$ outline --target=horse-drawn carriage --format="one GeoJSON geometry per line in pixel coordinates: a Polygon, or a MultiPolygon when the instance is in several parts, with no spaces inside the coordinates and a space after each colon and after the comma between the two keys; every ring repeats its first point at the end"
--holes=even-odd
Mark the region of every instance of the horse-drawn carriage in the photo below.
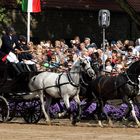
{"type": "MultiPolygon", "coordinates": [[[[79,81],[80,83],[80,74],[82,70],[90,76],[92,77],[95,74],[93,70],[90,65],[90,62],[86,60],[88,59],[78,58],[73,64],[71,68],[71,69],[66,72],[59,73],[49,72],[33,72],[31,71],[27,72],[23,72],[17,75],[17,74],[15,70],[12,66],[11,64],[5,64],[1,63],[0,68],[0,109],[1,121],[5,121],[10,120],[16,115],[18,115],[22,116],[27,123],[37,123],[40,119],[42,115],[41,112],[43,111],[46,121],[50,122],[49,114],[45,111],[44,100],[45,98],[44,93],[47,93],[46,103],[47,109],[46,107],[47,112],[51,103],[52,98],[62,98],[66,107],[66,112],[64,113],[73,113],[71,112],[70,111],[70,104],[69,100],[70,98],[74,98],[76,102],[77,102],[79,107],[78,114],[80,113],[80,101],[79,96],[80,86],[79,81]]],[[[75,119],[72,123],[76,123],[75,119]]]]}
{"type": "MultiPolygon", "coordinates": [[[[81,114],[80,101],[79,97],[80,85],[80,76],[82,71],[92,78],[96,75],[91,67],[90,62],[86,59],[78,58],[73,64],[70,70],[66,72],[59,73],[49,72],[40,72],[42,73],[34,72],[24,72],[17,76],[16,72],[10,64],[1,64],[0,67],[0,113],[1,121],[5,121],[10,120],[18,113],[23,117],[26,122],[31,123],[36,123],[40,120],[41,116],[41,112],[43,111],[46,121],[46,122],[50,123],[49,108],[53,97],[54,98],[59,98],[63,99],[66,109],[67,110],[58,115],[70,114],[71,113],[73,117],[72,119],[72,123],[75,124],[78,118],[81,114]],[[69,99],[72,98],[76,101],[78,105],[78,109],[75,117],[75,113],[71,112],[70,108],[70,104],[69,99]],[[44,98],[46,93],[46,108],[45,110],[44,98]]],[[[128,106],[127,115],[132,111],[132,115],[139,126],[140,126],[139,120],[137,118],[134,109],[133,100],[139,92],[139,87],[138,89],[139,83],[138,78],[140,74],[140,60],[135,62],[129,67],[127,71],[115,77],[103,77],[105,76],[98,77],[90,82],[90,93],[92,93],[90,97],[91,99],[94,98],[99,101],[96,107],[97,117],[101,118],[102,108],[105,104],[101,105],[102,101],[106,102],[106,100],[110,99],[114,99],[118,98],[123,100],[128,106]]],[[[102,126],[100,120],[99,121],[99,125],[102,126]]],[[[110,118],[106,113],[108,119],[110,118]]]]}
{"type": "Polygon", "coordinates": [[[23,72],[17,76],[17,74],[15,70],[10,63],[6,64],[5,63],[1,63],[0,66],[0,121],[4,122],[12,119],[13,117],[20,114],[20,116],[22,116],[26,122],[30,123],[34,123],[38,122],[41,116],[41,112],[40,101],[36,98],[35,98],[32,100],[27,100],[23,99],[23,96],[30,93],[29,92],[28,83],[31,77],[37,74],[37,72],[23,72]],[[18,111],[18,114],[17,113],[18,111]]]}

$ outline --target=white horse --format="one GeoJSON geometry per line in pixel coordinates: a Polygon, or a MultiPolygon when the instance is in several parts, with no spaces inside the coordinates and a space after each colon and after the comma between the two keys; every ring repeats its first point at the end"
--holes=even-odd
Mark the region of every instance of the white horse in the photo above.
{"type": "Polygon", "coordinates": [[[35,97],[37,95],[40,97],[42,110],[44,114],[46,121],[49,124],[51,124],[51,122],[49,114],[49,108],[53,97],[54,98],[62,98],[66,107],[67,111],[67,113],[72,113],[70,110],[70,103],[69,99],[72,98],[77,102],[78,106],[78,111],[77,118],[73,117],[72,122],[72,124],[76,124],[78,117],[80,117],[81,113],[80,101],[79,97],[80,87],[79,80],[80,82],[80,71],[82,70],[88,74],[89,76],[93,77],[95,76],[95,72],[94,71],[91,67],[90,63],[87,59],[79,57],[78,57],[74,63],[69,71],[61,73],[47,72],[43,72],[31,78],[30,82],[29,83],[29,87],[31,92],[30,94],[25,96],[24,98],[27,99],[31,99],[35,97]],[[46,113],[44,99],[44,94],[46,97],[46,105],[47,111],[46,113]]]}

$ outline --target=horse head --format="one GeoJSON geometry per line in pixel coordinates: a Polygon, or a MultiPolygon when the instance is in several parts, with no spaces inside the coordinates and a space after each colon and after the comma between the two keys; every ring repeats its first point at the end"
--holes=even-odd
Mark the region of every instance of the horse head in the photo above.
{"type": "Polygon", "coordinates": [[[92,78],[93,79],[97,78],[96,77],[95,71],[93,70],[91,66],[90,61],[86,58],[79,57],[81,67],[84,72],[88,74],[88,76],[92,78]]]}

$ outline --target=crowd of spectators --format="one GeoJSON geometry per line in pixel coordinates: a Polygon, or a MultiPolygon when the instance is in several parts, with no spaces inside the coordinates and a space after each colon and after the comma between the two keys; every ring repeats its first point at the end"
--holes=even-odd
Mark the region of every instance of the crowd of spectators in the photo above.
{"type": "Polygon", "coordinates": [[[37,63],[36,64],[38,71],[42,71],[47,70],[58,72],[56,71],[64,71],[68,69],[76,59],[79,55],[80,56],[87,58],[92,64],[95,69],[96,69],[95,65],[99,66],[97,71],[98,72],[103,70],[103,65],[105,65],[105,70],[103,71],[107,74],[117,74],[122,72],[134,61],[138,60],[140,57],[140,39],[137,39],[135,42],[131,40],[125,40],[124,42],[120,40],[116,41],[112,41],[110,42],[106,41],[105,51],[104,52],[102,46],[97,46],[95,42],[91,42],[91,40],[89,37],[85,37],[83,41],[82,42],[78,36],[77,36],[72,40],[70,41],[71,45],[69,46],[66,44],[64,39],[56,40],[54,44],[49,40],[47,41],[41,41],[39,45],[34,45],[31,41],[29,44],[31,43],[30,49],[32,49],[31,53],[33,57],[33,61],[37,63]]]}
{"type": "MultiPolygon", "coordinates": [[[[26,69],[29,70],[44,71],[48,71],[59,72],[67,70],[71,67],[72,64],[78,56],[81,56],[86,58],[90,61],[92,65],[94,70],[98,73],[98,72],[103,70],[103,65],[106,66],[104,70],[105,74],[110,74],[115,75],[122,72],[134,61],[139,59],[140,57],[140,39],[138,39],[134,41],[130,40],[126,40],[122,41],[121,40],[113,41],[115,40],[110,41],[110,42],[106,40],[105,43],[105,49],[104,51],[102,44],[101,46],[97,46],[95,42],[91,42],[91,38],[87,37],[84,38],[84,40],[81,40],[79,36],[75,36],[70,42],[70,43],[69,47],[66,43],[64,39],[55,40],[55,43],[50,40],[44,40],[40,41],[40,43],[36,45],[32,42],[27,42],[26,37],[25,37],[21,35],[18,39],[14,38],[14,42],[10,43],[11,46],[6,48],[5,46],[10,44],[5,44],[3,43],[9,40],[4,40],[6,35],[5,34],[3,38],[2,36],[3,45],[1,47],[1,58],[4,62],[3,58],[7,58],[9,61],[13,63],[18,63],[26,64],[26,69]],[[8,59],[8,57],[13,57],[12,55],[8,55],[12,52],[17,57],[16,62],[14,60],[8,59]],[[31,67],[31,66],[35,66],[36,67],[31,67]]],[[[11,32],[8,32],[8,36],[12,36],[14,35],[9,33],[11,32]]]]}

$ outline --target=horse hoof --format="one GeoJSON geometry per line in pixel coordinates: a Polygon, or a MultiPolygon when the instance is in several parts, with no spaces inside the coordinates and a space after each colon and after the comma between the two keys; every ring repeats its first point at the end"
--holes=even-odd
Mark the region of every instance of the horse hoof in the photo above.
{"type": "Polygon", "coordinates": [[[80,122],[80,119],[76,119],[76,122],[80,122]]]}
{"type": "Polygon", "coordinates": [[[98,125],[102,128],[104,128],[104,126],[102,125],[98,125]]]}
{"type": "Polygon", "coordinates": [[[109,127],[114,128],[114,125],[112,124],[110,125],[109,123],[109,127]]]}
{"type": "Polygon", "coordinates": [[[78,122],[76,120],[72,120],[72,125],[75,126],[76,126],[76,122],[78,122]]]}
{"type": "Polygon", "coordinates": [[[123,116],[122,121],[127,122],[128,120],[128,119],[124,117],[123,116]]]}
{"type": "Polygon", "coordinates": [[[140,128],[140,124],[138,124],[137,127],[140,128]]]}
{"type": "Polygon", "coordinates": [[[75,118],[71,115],[70,117],[71,123],[74,127],[75,126],[77,121],[76,118],[75,118]]]}
{"type": "Polygon", "coordinates": [[[46,124],[50,126],[51,126],[51,122],[49,121],[50,122],[46,121],[46,124]]]}
{"type": "Polygon", "coordinates": [[[122,122],[126,127],[128,124],[128,119],[124,117],[123,117],[122,122]]]}
{"type": "Polygon", "coordinates": [[[78,122],[82,121],[81,120],[81,117],[77,117],[76,120],[78,122]]]}
{"type": "Polygon", "coordinates": [[[109,127],[113,128],[114,126],[112,122],[113,121],[109,121],[109,127]]]}
{"type": "Polygon", "coordinates": [[[98,121],[99,126],[102,128],[104,127],[101,121],[98,121]]]}
{"type": "Polygon", "coordinates": [[[60,114],[55,114],[54,117],[55,119],[60,118],[59,115],[60,114]]]}

